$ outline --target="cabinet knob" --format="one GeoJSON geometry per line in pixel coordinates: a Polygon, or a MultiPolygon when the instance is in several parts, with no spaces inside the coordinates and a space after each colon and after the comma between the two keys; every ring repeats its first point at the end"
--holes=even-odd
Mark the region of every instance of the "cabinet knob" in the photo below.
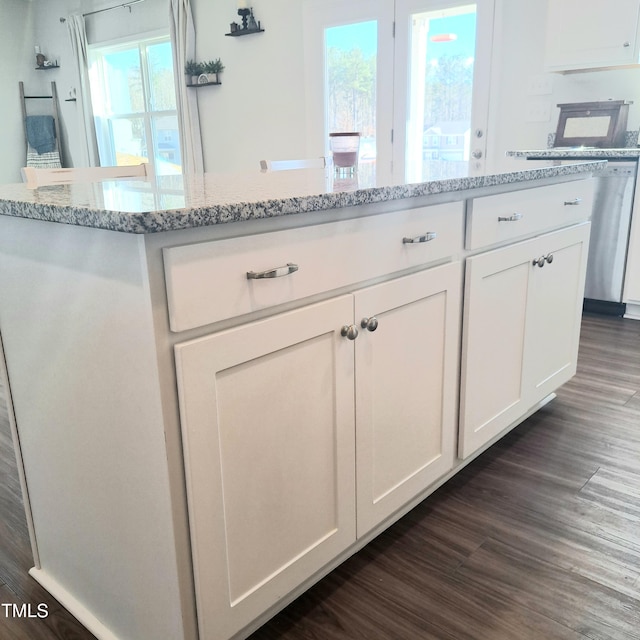
{"type": "Polygon", "coordinates": [[[361,321],[361,327],[371,332],[375,331],[378,327],[378,321],[376,317],[372,317],[370,318],[363,318],[361,321]]]}
{"type": "Polygon", "coordinates": [[[482,150],[476,149],[477,150],[473,150],[471,154],[474,159],[478,159],[482,158],[483,155],[482,150]]]}
{"type": "Polygon", "coordinates": [[[553,262],[553,254],[548,254],[546,257],[546,262],[550,264],[551,263],[553,262]]]}
{"type": "Polygon", "coordinates": [[[540,258],[534,258],[532,262],[533,266],[539,266],[540,268],[544,267],[545,263],[545,256],[541,256],[540,258]]]}
{"type": "Polygon", "coordinates": [[[624,43],[623,41],[623,47],[627,48],[628,47],[630,46],[630,42],[629,41],[625,41],[624,43]]]}
{"type": "Polygon", "coordinates": [[[355,340],[359,334],[358,330],[356,326],[352,324],[353,325],[344,325],[341,329],[341,335],[351,340],[355,340]]]}
{"type": "Polygon", "coordinates": [[[582,203],[582,199],[578,197],[577,197],[572,200],[568,201],[564,201],[564,205],[567,206],[576,206],[581,204],[582,203]]]}

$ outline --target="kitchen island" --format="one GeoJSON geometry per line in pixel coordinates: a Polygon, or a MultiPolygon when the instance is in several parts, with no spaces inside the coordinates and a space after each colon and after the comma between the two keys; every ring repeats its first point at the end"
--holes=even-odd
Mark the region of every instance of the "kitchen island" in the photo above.
{"type": "Polygon", "coordinates": [[[541,405],[575,372],[594,174],[605,162],[582,162],[502,174],[409,184],[378,185],[363,166],[356,180],[335,178],[331,172],[311,170],[183,179],[179,176],[27,189],[24,185],[0,186],[0,329],[12,409],[12,422],[34,552],[33,575],[100,639],[224,639],[246,635],[420,501],[541,405]]]}

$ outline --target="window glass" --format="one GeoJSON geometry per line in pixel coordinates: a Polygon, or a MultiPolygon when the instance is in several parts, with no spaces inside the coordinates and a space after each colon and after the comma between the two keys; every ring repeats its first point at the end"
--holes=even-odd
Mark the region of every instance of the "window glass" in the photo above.
{"type": "Polygon", "coordinates": [[[377,36],[378,24],[375,20],[325,28],[326,105],[328,132],[359,132],[361,136],[360,141],[360,163],[376,159],[376,94],[377,72],[377,36]]]}
{"type": "Polygon", "coordinates": [[[92,48],[90,52],[90,73],[91,93],[101,166],[137,164],[143,162],[151,163],[154,173],[161,175],[181,172],[180,140],[177,119],[175,90],[171,44],[168,37],[141,40],[131,43],[92,48]]]}
{"type": "Polygon", "coordinates": [[[471,125],[474,66],[474,56],[476,44],[476,4],[469,4],[438,10],[418,12],[411,15],[409,69],[410,76],[406,155],[407,177],[414,180],[423,180],[464,176],[468,174],[470,129],[471,125]]]}

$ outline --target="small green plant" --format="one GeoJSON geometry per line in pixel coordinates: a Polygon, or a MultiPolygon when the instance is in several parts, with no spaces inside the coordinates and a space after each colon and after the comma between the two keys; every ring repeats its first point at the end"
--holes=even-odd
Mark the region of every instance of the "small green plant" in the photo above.
{"type": "Polygon", "coordinates": [[[203,71],[203,67],[202,63],[199,63],[194,60],[188,60],[185,65],[185,74],[188,76],[200,75],[203,71]]]}
{"type": "Polygon", "coordinates": [[[203,72],[208,74],[212,74],[217,73],[217,70],[216,61],[212,60],[208,61],[203,63],[203,72]]]}
{"type": "Polygon", "coordinates": [[[219,57],[215,61],[211,61],[212,66],[213,65],[214,69],[211,73],[221,73],[225,68],[219,57]]]}

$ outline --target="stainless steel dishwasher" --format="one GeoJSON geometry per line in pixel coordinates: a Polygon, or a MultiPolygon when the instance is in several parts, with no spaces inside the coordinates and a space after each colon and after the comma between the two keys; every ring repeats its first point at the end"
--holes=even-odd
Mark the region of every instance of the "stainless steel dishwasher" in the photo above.
{"type": "Polygon", "coordinates": [[[592,218],[592,223],[585,291],[585,310],[624,315],[624,305],[622,301],[623,288],[638,162],[634,161],[609,159],[607,168],[598,175],[592,218]]]}

